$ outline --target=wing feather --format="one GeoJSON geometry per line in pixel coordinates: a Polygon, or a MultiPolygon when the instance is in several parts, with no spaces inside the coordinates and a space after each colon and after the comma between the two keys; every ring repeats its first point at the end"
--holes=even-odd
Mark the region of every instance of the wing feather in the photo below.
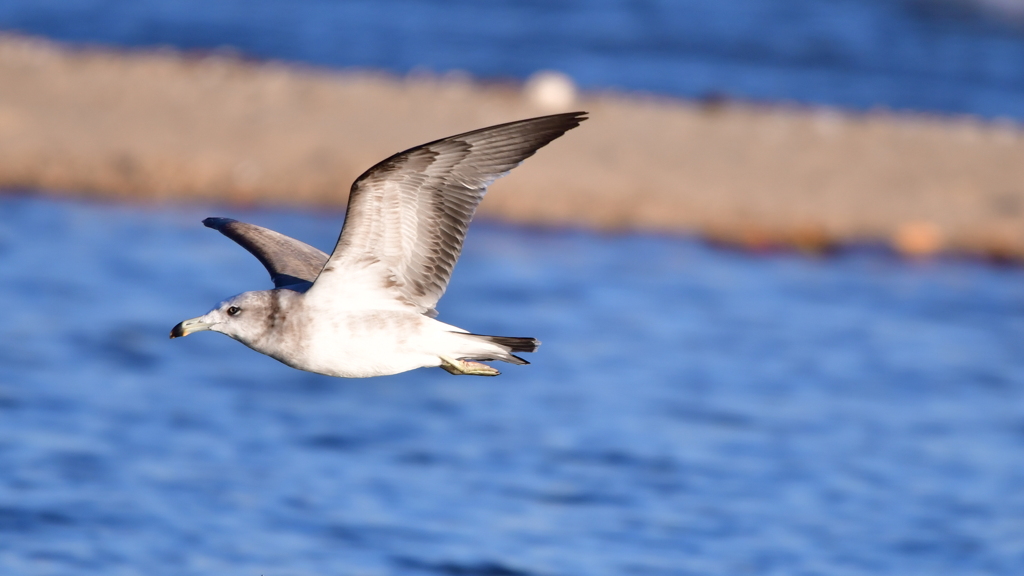
{"type": "Polygon", "coordinates": [[[256,257],[268,271],[276,288],[288,288],[298,291],[305,291],[316,278],[328,260],[328,254],[298,240],[263,227],[227,218],[210,217],[203,220],[203,224],[220,232],[240,245],[256,257]]]}
{"type": "Polygon", "coordinates": [[[489,185],[547,144],[587,119],[584,112],[573,112],[518,121],[477,130],[431,142],[391,156],[363,173],[352,186],[344,225],[335,249],[307,296],[341,297],[368,300],[376,306],[385,305],[412,307],[425,314],[435,315],[434,307],[445,291],[460,253],[468,226],[489,185]]]}

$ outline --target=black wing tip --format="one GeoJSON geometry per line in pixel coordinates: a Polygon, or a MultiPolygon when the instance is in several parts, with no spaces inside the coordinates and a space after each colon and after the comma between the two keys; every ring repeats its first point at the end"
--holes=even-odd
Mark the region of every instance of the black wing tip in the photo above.
{"type": "Polygon", "coordinates": [[[505,126],[513,129],[524,128],[531,137],[536,139],[536,147],[535,151],[580,125],[584,121],[590,118],[585,111],[577,111],[537,117],[509,123],[505,126]]]}
{"type": "Polygon", "coordinates": [[[547,133],[550,137],[545,144],[574,128],[589,118],[587,111],[575,111],[541,116],[516,120],[486,127],[455,135],[422,145],[422,148],[442,141],[455,140],[487,132],[498,132],[507,130],[516,131],[525,129],[538,135],[547,133]]]}
{"type": "Polygon", "coordinates": [[[575,111],[571,112],[567,112],[538,117],[541,118],[558,118],[577,122],[581,122],[589,119],[589,112],[585,111],[575,111]]]}
{"type": "MultiPolygon", "coordinates": [[[[583,111],[576,111],[542,116],[515,121],[492,127],[491,128],[496,128],[504,126],[510,126],[525,124],[539,124],[546,125],[550,128],[556,128],[563,133],[576,127],[584,121],[589,119],[589,112],[583,111]]],[[[490,128],[485,128],[484,130],[489,130],[490,128]]]]}
{"type": "Polygon", "coordinates": [[[206,227],[219,230],[226,226],[236,222],[234,219],[222,217],[207,217],[202,222],[206,227]]]}
{"type": "Polygon", "coordinates": [[[584,121],[589,120],[589,113],[585,111],[576,111],[555,116],[564,119],[568,125],[565,130],[567,131],[580,125],[584,121]]]}
{"type": "Polygon", "coordinates": [[[557,118],[572,119],[582,121],[589,118],[587,111],[573,111],[571,112],[567,112],[545,115],[524,120],[521,121],[540,120],[550,118],[552,119],[557,118]]]}

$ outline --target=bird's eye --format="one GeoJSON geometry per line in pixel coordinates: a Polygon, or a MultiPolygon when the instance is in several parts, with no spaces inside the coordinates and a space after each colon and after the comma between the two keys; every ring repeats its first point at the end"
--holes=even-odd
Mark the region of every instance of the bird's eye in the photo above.
{"type": "Polygon", "coordinates": [[[227,310],[227,314],[231,316],[235,316],[241,312],[240,308],[236,306],[230,306],[227,310]]]}

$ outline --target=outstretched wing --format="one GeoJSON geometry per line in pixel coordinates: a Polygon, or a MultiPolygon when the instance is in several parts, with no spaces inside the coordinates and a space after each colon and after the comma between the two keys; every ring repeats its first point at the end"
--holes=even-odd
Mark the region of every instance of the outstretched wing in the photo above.
{"type": "Polygon", "coordinates": [[[425,314],[435,315],[434,306],[445,291],[455,264],[460,254],[468,226],[489,185],[547,144],[587,119],[584,112],[573,112],[518,121],[477,130],[431,142],[397,154],[377,164],[358,178],[352,186],[344,225],[335,249],[307,297],[345,298],[352,306],[358,298],[379,305],[410,306],[425,314]]]}
{"type": "Polygon", "coordinates": [[[328,260],[327,254],[298,240],[263,227],[226,218],[209,217],[203,220],[203,224],[220,232],[240,245],[255,256],[268,271],[276,288],[287,288],[298,291],[304,291],[309,288],[328,260]]]}

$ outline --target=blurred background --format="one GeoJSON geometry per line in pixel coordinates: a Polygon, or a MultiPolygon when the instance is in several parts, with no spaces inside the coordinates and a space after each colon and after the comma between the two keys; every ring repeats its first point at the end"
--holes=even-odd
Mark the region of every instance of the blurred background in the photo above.
{"type": "Polygon", "coordinates": [[[1024,141],[1024,3],[1013,0],[751,0],[489,2],[168,0],[159,2],[4,0],[0,5],[0,569],[3,575],[449,575],[454,576],[1020,574],[1024,568],[1024,141]],[[395,150],[484,125],[569,109],[588,109],[592,117],[496,184],[484,202],[440,310],[441,320],[481,333],[536,336],[544,343],[527,367],[508,366],[497,379],[458,378],[434,369],[370,380],[342,380],[294,371],[221,335],[203,334],[169,342],[169,328],[235,293],[271,287],[266,272],[246,251],[199,223],[205,216],[226,216],[267,226],[328,251],[337,237],[350,181],[395,150]]]}
{"type": "Polygon", "coordinates": [[[586,90],[621,89],[692,98],[717,97],[827,104],[859,109],[878,107],[1024,118],[1024,4],[1018,0],[797,0],[559,1],[550,3],[386,0],[382,2],[270,1],[259,2],[174,0],[146,2],[85,0],[36,2],[9,0],[0,9],[0,23],[4,28],[70,42],[137,48],[169,47],[180,50],[224,50],[259,59],[278,59],[338,68],[367,68],[403,74],[416,70],[444,73],[458,69],[484,80],[521,80],[542,69],[560,69],[586,90]]]}

